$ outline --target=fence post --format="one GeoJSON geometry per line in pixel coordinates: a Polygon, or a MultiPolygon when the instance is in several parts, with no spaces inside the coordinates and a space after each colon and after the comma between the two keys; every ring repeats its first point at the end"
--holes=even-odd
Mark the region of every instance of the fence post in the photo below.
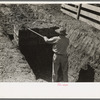
{"type": "Polygon", "coordinates": [[[81,7],[82,4],[79,4],[77,14],[77,18],[75,19],[79,19],[81,7]]]}

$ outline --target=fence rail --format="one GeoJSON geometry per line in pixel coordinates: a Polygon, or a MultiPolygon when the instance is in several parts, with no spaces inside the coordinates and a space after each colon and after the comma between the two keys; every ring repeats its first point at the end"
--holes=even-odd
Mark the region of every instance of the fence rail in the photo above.
{"type": "Polygon", "coordinates": [[[75,18],[85,22],[89,24],[90,25],[91,25],[100,30],[100,7],[89,4],[62,4],[61,6],[61,10],[62,12],[67,14],[75,18]]]}

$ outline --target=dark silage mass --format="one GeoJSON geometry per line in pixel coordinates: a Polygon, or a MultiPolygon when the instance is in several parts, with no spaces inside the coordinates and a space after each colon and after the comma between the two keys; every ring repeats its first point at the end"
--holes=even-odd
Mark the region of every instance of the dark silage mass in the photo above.
{"type": "MultiPolygon", "coordinates": [[[[45,43],[43,39],[43,38],[40,37],[29,30],[20,30],[19,33],[19,46],[20,50],[25,57],[26,59],[33,71],[36,76],[37,80],[39,78],[41,78],[47,81],[51,82],[52,81],[51,77],[52,79],[52,58],[53,54],[52,49],[52,45],[50,44],[45,43]]],[[[58,35],[55,31],[55,29],[59,28],[57,27],[50,27],[52,28],[37,29],[39,28],[33,29],[33,30],[44,36],[51,37],[57,35],[58,35]]]]}

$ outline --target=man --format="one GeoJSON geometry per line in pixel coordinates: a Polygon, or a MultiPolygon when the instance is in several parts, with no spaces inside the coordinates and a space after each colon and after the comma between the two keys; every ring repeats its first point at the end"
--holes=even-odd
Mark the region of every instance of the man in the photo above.
{"type": "Polygon", "coordinates": [[[60,28],[56,30],[55,30],[58,34],[59,32],[59,36],[56,36],[49,39],[45,36],[44,37],[45,42],[53,44],[53,48],[52,49],[54,53],[53,57],[53,61],[52,70],[53,68],[52,73],[52,80],[53,82],[57,82],[58,76],[58,71],[60,67],[61,66],[63,74],[63,80],[64,82],[68,82],[68,59],[67,52],[67,48],[69,44],[69,42],[68,38],[64,37],[68,34],[66,34],[66,29],[65,29],[62,27],[60,28]]]}

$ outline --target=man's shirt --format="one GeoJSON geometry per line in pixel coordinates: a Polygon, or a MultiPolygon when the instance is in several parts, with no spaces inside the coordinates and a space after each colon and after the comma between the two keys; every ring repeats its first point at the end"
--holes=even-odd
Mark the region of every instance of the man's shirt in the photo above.
{"type": "Polygon", "coordinates": [[[67,54],[67,48],[69,44],[69,39],[64,36],[55,36],[57,37],[53,37],[49,39],[48,38],[46,42],[49,43],[54,44],[52,49],[54,53],[61,54],[65,54],[63,55],[67,54]]]}

